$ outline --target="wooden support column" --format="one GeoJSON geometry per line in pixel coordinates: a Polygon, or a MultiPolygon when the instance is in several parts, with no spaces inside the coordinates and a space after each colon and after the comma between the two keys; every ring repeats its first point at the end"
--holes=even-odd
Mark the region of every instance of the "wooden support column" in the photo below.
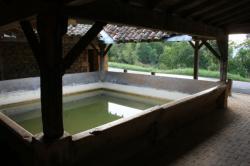
{"type": "Polygon", "coordinates": [[[217,38],[217,42],[221,57],[220,60],[220,81],[226,82],[227,78],[228,62],[228,35],[224,35],[222,36],[221,36],[217,38]]]}
{"type": "Polygon", "coordinates": [[[193,78],[197,80],[198,78],[199,63],[199,40],[195,40],[194,49],[194,67],[193,78]]]}
{"type": "Polygon", "coordinates": [[[64,130],[63,126],[62,105],[62,74],[63,68],[62,64],[63,60],[62,41],[62,36],[66,31],[67,26],[66,19],[61,16],[55,15],[38,15],[37,20],[37,28],[40,40],[41,62],[40,72],[41,94],[41,106],[42,112],[43,132],[44,134],[43,139],[49,142],[57,139],[63,136],[64,130]]]}
{"type": "Polygon", "coordinates": [[[3,51],[4,47],[3,49],[2,43],[0,43],[0,80],[4,80],[4,65],[3,58],[4,60],[3,56],[4,50],[3,51]]]}
{"type": "Polygon", "coordinates": [[[193,79],[196,79],[197,81],[198,77],[199,63],[199,51],[203,44],[204,43],[200,43],[200,40],[195,40],[195,43],[191,42],[191,41],[189,42],[192,47],[193,47],[194,51],[194,65],[193,70],[194,68],[193,75],[193,79]]]}
{"type": "Polygon", "coordinates": [[[104,67],[105,63],[104,65],[105,57],[105,52],[106,44],[101,43],[99,44],[100,52],[99,50],[100,61],[99,68],[99,72],[104,72],[104,67]]]}

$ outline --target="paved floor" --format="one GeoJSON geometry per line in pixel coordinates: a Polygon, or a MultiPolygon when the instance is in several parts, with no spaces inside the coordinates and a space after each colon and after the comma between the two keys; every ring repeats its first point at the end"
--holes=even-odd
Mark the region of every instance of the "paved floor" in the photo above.
{"type": "MultiPolygon", "coordinates": [[[[250,82],[234,81],[233,82],[233,86],[232,88],[233,92],[248,94],[250,94],[250,82]]],[[[157,76],[161,76],[172,77],[178,78],[193,79],[193,77],[191,76],[180,75],[170,74],[166,74],[156,73],[157,76]]],[[[140,74],[150,75],[150,73],[149,72],[145,72],[135,71],[130,70],[127,72],[131,73],[135,73],[140,74]]],[[[213,78],[199,77],[199,80],[217,81],[219,80],[214,78],[213,78]]],[[[118,72],[123,72],[123,69],[113,68],[109,67],[109,71],[118,72]]]]}
{"type": "Polygon", "coordinates": [[[162,166],[164,165],[179,166],[250,166],[250,95],[237,94],[235,92],[232,97],[229,98],[229,106],[228,110],[218,110],[196,121],[173,134],[169,139],[158,145],[141,153],[124,163],[124,165],[162,166]]]}

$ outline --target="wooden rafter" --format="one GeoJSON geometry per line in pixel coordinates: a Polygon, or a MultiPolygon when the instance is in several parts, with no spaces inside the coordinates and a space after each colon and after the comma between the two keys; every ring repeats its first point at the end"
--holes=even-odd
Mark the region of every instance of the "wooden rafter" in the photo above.
{"type": "Polygon", "coordinates": [[[243,0],[239,1],[235,0],[238,2],[236,4],[235,1],[226,1],[228,2],[226,3],[231,5],[223,6],[224,7],[219,6],[219,8],[215,10],[211,11],[213,12],[209,11],[208,13],[204,13],[202,17],[200,17],[200,20],[205,21],[213,20],[215,17],[219,17],[224,14],[229,12],[229,13],[240,9],[245,6],[249,3],[249,0],[243,0]]]}
{"type": "Polygon", "coordinates": [[[210,24],[221,24],[221,22],[226,21],[235,17],[245,15],[245,12],[248,12],[250,10],[250,6],[245,6],[247,7],[240,9],[242,10],[237,10],[230,13],[225,14],[219,17],[212,19],[214,20],[209,21],[210,24]]]}
{"type": "Polygon", "coordinates": [[[193,10],[193,11],[189,13],[185,13],[190,17],[197,17],[202,18],[204,14],[204,13],[213,11],[215,9],[218,7],[224,6],[229,2],[226,0],[219,0],[221,1],[217,1],[217,3],[204,3],[203,6],[197,7],[201,9],[199,10],[193,10]]]}
{"type": "Polygon", "coordinates": [[[187,34],[191,34],[205,37],[209,38],[213,38],[224,32],[222,31],[224,30],[207,25],[203,23],[193,21],[184,19],[175,15],[161,13],[159,12],[146,10],[142,8],[135,7],[122,3],[112,0],[107,1],[99,1],[95,3],[92,3],[88,5],[80,6],[71,6],[64,11],[70,16],[84,18],[94,20],[100,20],[105,22],[120,23],[137,26],[163,30],[170,31],[187,34]],[[110,11],[110,8],[115,9],[110,11]],[[148,22],[150,19],[150,25],[148,22]]]}
{"type": "Polygon", "coordinates": [[[208,0],[200,0],[198,1],[191,2],[189,1],[184,1],[186,2],[181,1],[176,5],[172,7],[173,9],[173,11],[177,12],[175,13],[180,13],[191,9],[198,6],[207,1],[208,0]]]}
{"type": "Polygon", "coordinates": [[[81,38],[69,52],[66,56],[63,61],[63,74],[64,74],[66,70],[70,68],[70,67],[74,62],[80,55],[81,53],[90,43],[98,34],[103,28],[106,24],[107,23],[100,22],[96,22],[86,34],[82,37],[81,38]]]}
{"type": "Polygon", "coordinates": [[[245,15],[242,15],[238,14],[240,15],[235,15],[235,16],[224,21],[222,21],[219,23],[217,24],[220,26],[231,24],[229,25],[234,24],[236,24],[249,19],[250,15],[250,13],[249,13],[245,15]]]}

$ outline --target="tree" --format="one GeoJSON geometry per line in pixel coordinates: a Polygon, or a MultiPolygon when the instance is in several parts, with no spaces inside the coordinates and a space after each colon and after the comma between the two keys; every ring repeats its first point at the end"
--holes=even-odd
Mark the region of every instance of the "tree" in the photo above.
{"type": "Polygon", "coordinates": [[[149,43],[137,43],[135,49],[135,53],[138,57],[140,62],[144,64],[149,64],[154,65],[156,64],[158,60],[157,59],[157,53],[156,49],[153,49],[150,45],[149,43]]]}

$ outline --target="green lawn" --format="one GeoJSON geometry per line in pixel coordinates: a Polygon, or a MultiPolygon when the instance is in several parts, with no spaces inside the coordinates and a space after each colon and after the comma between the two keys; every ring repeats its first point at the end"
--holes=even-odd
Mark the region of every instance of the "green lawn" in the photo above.
{"type": "MultiPolygon", "coordinates": [[[[160,70],[156,68],[150,67],[145,67],[133,65],[118,63],[114,62],[110,62],[108,63],[109,67],[125,69],[137,71],[151,72],[162,73],[171,74],[184,75],[188,75],[192,76],[193,74],[193,69],[191,68],[187,68],[168,70],[160,70]]],[[[202,69],[200,69],[199,72],[199,76],[206,77],[215,78],[219,78],[219,72],[215,71],[210,71],[202,69]]],[[[250,78],[245,78],[239,75],[228,73],[228,77],[233,80],[236,80],[250,82],[250,78]]]]}

